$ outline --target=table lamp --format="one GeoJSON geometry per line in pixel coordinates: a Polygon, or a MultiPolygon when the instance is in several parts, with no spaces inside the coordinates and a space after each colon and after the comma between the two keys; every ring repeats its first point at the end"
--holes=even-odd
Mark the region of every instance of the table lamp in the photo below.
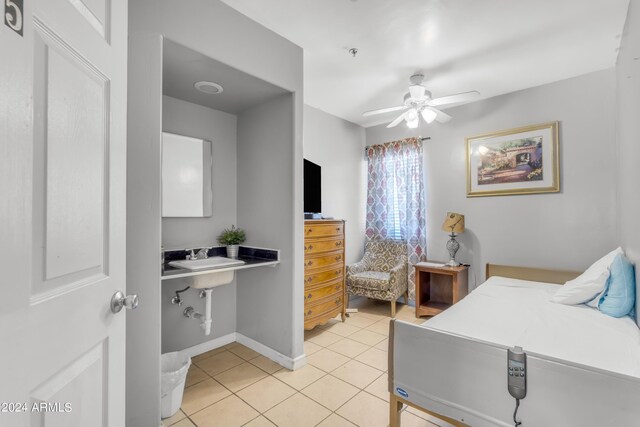
{"type": "Polygon", "coordinates": [[[460,246],[456,239],[456,233],[460,233],[464,232],[464,215],[452,212],[448,212],[442,227],[442,231],[450,232],[450,240],[447,242],[446,247],[450,256],[449,262],[445,264],[446,266],[455,267],[459,266],[461,264],[455,261],[455,256],[460,246]]]}

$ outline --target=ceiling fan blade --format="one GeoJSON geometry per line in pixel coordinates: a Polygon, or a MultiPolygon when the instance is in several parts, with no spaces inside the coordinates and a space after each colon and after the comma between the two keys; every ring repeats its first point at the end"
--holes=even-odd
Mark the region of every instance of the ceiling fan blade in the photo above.
{"type": "Polygon", "coordinates": [[[480,97],[480,93],[476,91],[469,91],[471,92],[466,92],[452,95],[438,98],[431,100],[428,104],[431,106],[438,106],[455,103],[465,102],[474,100],[480,97]]]}
{"type": "Polygon", "coordinates": [[[404,119],[408,112],[408,111],[403,113],[399,116],[393,121],[387,125],[387,128],[391,128],[396,126],[404,119]]]}
{"type": "Polygon", "coordinates": [[[408,108],[404,105],[400,106],[398,106],[385,108],[381,109],[368,111],[363,113],[363,116],[369,116],[386,113],[396,111],[402,110],[408,108]]]}
{"type": "Polygon", "coordinates": [[[431,108],[429,109],[436,113],[436,115],[435,120],[439,122],[440,123],[445,123],[451,120],[452,118],[453,117],[444,112],[435,108],[431,108]]]}

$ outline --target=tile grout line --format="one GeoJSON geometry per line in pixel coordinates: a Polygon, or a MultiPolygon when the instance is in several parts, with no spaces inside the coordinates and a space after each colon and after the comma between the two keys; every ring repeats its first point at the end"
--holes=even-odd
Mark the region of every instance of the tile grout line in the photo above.
{"type": "MultiPolygon", "coordinates": [[[[188,415],[183,411],[188,419],[195,425],[198,426],[190,417],[228,398],[232,395],[236,396],[240,400],[256,411],[258,415],[247,422],[243,426],[262,416],[274,424],[276,423],[265,414],[270,410],[281,404],[298,393],[313,401],[315,403],[328,410],[330,413],[316,424],[315,425],[317,426],[333,414],[347,420],[353,424],[351,421],[341,416],[337,411],[344,406],[359,394],[363,392],[379,400],[383,400],[367,391],[365,389],[387,372],[384,372],[362,388],[356,386],[328,373],[323,371],[325,375],[324,375],[306,386],[302,389],[298,390],[275,377],[271,374],[267,373],[268,376],[270,376],[295,390],[295,393],[263,412],[253,406],[221,383],[222,386],[232,394],[197,411],[190,415],[188,415]],[[303,390],[307,388],[321,379],[330,375],[336,379],[352,386],[358,390],[356,394],[347,400],[335,410],[332,410],[309,396],[303,393],[303,390]]],[[[263,378],[239,390],[240,391],[264,379],[263,378]]],[[[429,420],[424,419],[425,421],[429,422],[429,420]]]]}
{"type": "MultiPolygon", "coordinates": [[[[363,364],[379,371],[381,371],[377,368],[360,361],[356,360],[355,358],[378,345],[379,342],[373,345],[374,346],[364,343],[362,343],[356,340],[351,339],[352,341],[357,342],[368,347],[367,349],[355,356],[351,357],[344,355],[342,356],[348,357],[349,361],[348,361],[329,372],[325,372],[325,375],[306,386],[301,390],[299,392],[319,405],[326,409],[330,411],[330,414],[315,425],[316,427],[333,414],[355,425],[352,421],[345,418],[336,412],[344,406],[354,398],[361,392],[364,392],[371,396],[380,400],[383,400],[378,397],[373,395],[365,390],[365,388],[370,386],[373,382],[377,381],[377,380],[388,371],[382,371],[382,373],[369,383],[368,383],[362,388],[359,387],[335,376],[331,374],[336,370],[353,360],[363,364]],[[321,403],[303,393],[303,390],[309,387],[313,384],[326,376],[330,376],[336,379],[352,386],[358,390],[358,392],[348,399],[342,404],[334,410],[329,409],[321,403]]],[[[322,349],[327,349],[336,352],[333,350],[328,348],[328,346],[321,346],[319,344],[313,343],[320,346],[322,349]]],[[[359,328],[360,331],[367,328],[359,328]]],[[[341,338],[344,339],[349,337],[347,336],[341,338]]],[[[323,330],[326,332],[331,332],[328,330],[323,330]]],[[[354,334],[358,331],[351,333],[350,335],[354,334]]],[[[313,365],[317,369],[321,369],[313,365]]],[[[378,332],[370,331],[376,333],[378,332]]],[[[336,344],[332,343],[331,345],[336,344]]],[[[341,353],[335,352],[339,354],[341,353]]],[[[382,342],[383,340],[379,341],[382,342]]]]}
{"type": "MultiPolygon", "coordinates": [[[[382,371],[382,373],[369,383],[368,383],[362,388],[355,385],[333,375],[332,374],[333,372],[343,366],[348,362],[344,363],[330,372],[325,372],[325,375],[306,386],[301,390],[299,392],[319,405],[326,409],[330,411],[329,415],[321,420],[321,421],[315,425],[317,426],[333,414],[341,418],[345,419],[349,422],[353,424],[354,423],[338,414],[337,411],[344,406],[361,392],[364,392],[377,399],[382,400],[378,397],[373,395],[365,390],[369,386],[388,371],[382,371]],[[309,387],[313,384],[326,376],[330,376],[336,379],[352,386],[358,390],[358,392],[348,399],[336,409],[332,410],[309,396],[303,393],[303,390],[309,387]]],[[[366,344],[369,348],[365,352],[374,347],[366,344]]],[[[349,361],[355,360],[356,355],[354,358],[349,358],[349,361]]],[[[356,360],[357,362],[362,363],[367,366],[371,366],[364,363],[356,360]]],[[[378,368],[372,367],[374,369],[379,370],[378,368]]],[[[321,369],[314,366],[317,369],[321,369]]]]}
{"type": "MultiPolygon", "coordinates": [[[[254,366],[267,374],[267,377],[262,378],[238,390],[239,392],[270,376],[271,377],[289,387],[295,391],[295,393],[287,398],[266,410],[266,411],[262,412],[257,408],[254,407],[235,392],[234,392],[210,375],[203,369],[199,368],[207,375],[231,393],[231,395],[225,397],[191,414],[191,416],[206,409],[213,405],[222,401],[233,395],[235,396],[246,404],[260,414],[251,420],[246,423],[248,423],[252,421],[260,416],[263,416],[273,423],[273,421],[264,414],[268,411],[272,409],[291,397],[297,393],[301,393],[301,390],[298,390],[285,382],[274,376],[275,373],[285,369],[287,369],[283,367],[273,373],[269,373],[256,366],[252,364],[254,366]]],[[[309,384],[310,385],[329,374],[321,370],[325,375],[321,377],[309,384]]],[[[241,365],[241,364],[233,367],[227,370],[223,371],[216,375],[226,372],[237,367],[241,365]]],[[[250,362],[245,360],[245,362],[250,363],[250,362]]],[[[191,417],[188,414],[187,417],[191,417]]],[[[254,359],[258,357],[257,355],[254,359]]],[[[309,386],[305,386],[305,388],[307,387],[309,386]]],[[[304,395],[307,397],[309,396],[304,395]]],[[[220,353],[215,353],[218,354],[220,353]]],[[[320,402],[315,402],[318,403],[320,402]]]]}
{"type": "MultiPolygon", "coordinates": [[[[327,409],[331,412],[328,416],[324,418],[318,423],[314,426],[317,426],[333,414],[334,414],[339,417],[348,421],[348,422],[357,426],[357,424],[356,424],[347,418],[337,413],[338,409],[339,410],[346,405],[357,396],[361,392],[367,393],[371,396],[380,400],[383,400],[375,396],[363,389],[359,389],[358,393],[357,393],[353,396],[345,401],[344,403],[334,410],[332,411],[328,408],[325,407],[327,409]]],[[[315,402],[322,406],[324,406],[319,402],[315,402]]],[[[427,421],[429,420],[424,420],[427,421]]]]}
{"type": "MultiPolygon", "coordinates": [[[[290,385],[285,383],[287,385],[292,388],[298,393],[313,401],[315,403],[326,409],[330,412],[327,416],[317,423],[316,426],[321,423],[327,418],[331,416],[331,414],[335,414],[340,417],[345,418],[336,413],[337,409],[338,410],[361,392],[364,392],[378,399],[383,400],[375,396],[363,389],[369,386],[383,375],[386,371],[383,372],[363,388],[357,386],[332,375],[330,374],[348,362],[344,363],[330,372],[327,372],[311,364],[315,369],[322,371],[324,375],[313,381],[304,387],[302,389],[298,390],[290,385]],[[352,386],[359,390],[356,394],[350,398],[341,405],[334,411],[324,405],[320,402],[317,401],[303,392],[304,390],[327,376],[330,376],[336,379],[352,386]]],[[[268,410],[260,414],[275,424],[276,423],[264,414],[272,409],[281,404],[288,399],[289,399],[294,395],[292,395],[270,408],[268,410]]],[[[356,360],[353,358],[349,358],[351,362],[351,360],[356,360]]],[[[325,346],[321,348],[326,348],[325,346]]],[[[377,368],[373,368],[377,370],[377,368]]],[[[275,375],[274,378],[279,379],[275,377],[275,375]]],[[[284,383],[284,381],[280,381],[284,383]]]]}
{"type": "MultiPolygon", "coordinates": [[[[264,414],[282,403],[288,399],[295,395],[295,393],[274,405],[263,412],[246,401],[240,396],[237,395],[237,393],[234,393],[237,397],[259,413],[259,416],[263,416],[273,423],[276,424],[264,414]]],[[[267,375],[271,377],[289,387],[298,392],[295,388],[277,378],[272,374],[267,375]]],[[[241,391],[268,377],[265,377],[237,391],[241,391]]],[[[285,369],[287,368],[282,368],[285,369]]],[[[278,372],[280,371],[275,371],[278,372]]],[[[253,420],[249,421],[250,422],[253,420]]]]}
{"type": "MultiPolygon", "coordinates": [[[[210,375],[208,372],[201,368],[199,368],[211,379],[222,386],[225,389],[231,393],[231,395],[225,397],[202,408],[192,414],[188,415],[183,411],[188,418],[222,401],[226,399],[232,395],[234,395],[251,407],[251,408],[255,410],[261,415],[260,411],[252,406],[234,392],[210,375]]],[[[264,377],[244,387],[237,391],[240,391],[252,385],[267,377],[264,377]]],[[[221,374],[242,365],[242,363],[231,368],[216,374],[217,375],[221,374]]],[[[272,375],[258,367],[252,364],[255,367],[263,372],[265,372],[268,376],[272,375]]],[[[243,363],[251,363],[248,361],[243,359],[244,361],[243,363]]],[[[189,420],[197,426],[193,420],[189,420]]],[[[203,380],[197,383],[198,384],[206,380],[203,380]]],[[[224,353],[222,352],[216,353],[217,354],[224,353]]],[[[238,357],[242,359],[239,355],[238,357]]],[[[256,358],[258,357],[260,356],[256,356],[256,358]]],[[[193,384],[193,386],[197,384],[193,384]]]]}
{"type": "MultiPolygon", "coordinates": [[[[258,356],[257,356],[249,360],[245,359],[238,355],[228,350],[225,350],[215,354],[209,357],[211,357],[219,354],[223,354],[226,351],[227,351],[232,354],[233,354],[243,360],[243,362],[236,365],[228,369],[226,369],[215,374],[215,375],[219,375],[237,367],[244,363],[251,363],[250,360],[255,360],[253,359],[260,357],[258,356]]],[[[195,365],[207,375],[211,378],[215,380],[215,378],[204,369],[197,365],[198,362],[194,362],[195,365]]],[[[260,369],[258,366],[251,364],[254,366],[260,369]]],[[[208,359],[209,358],[205,358],[204,360],[208,359]]]]}
{"type": "MultiPolygon", "coordinates": [[[[328,416],[324,418],[318,423],[314,426],[317,426],[333,414],[341,418],[346,420],[352,424],[357,425],[348,419],[343,417],[336,412],[339,410],[356,397],[360,392],[364,392],[378,399],[383,400],[375,396],[365,390],[365,388],[370,386],[373,382],[377,381],[377,380],[388,371],[383,371],[382,373],[369,383],[365,385],[365,387],[361,388],[357,386],[332,375],[333,372],[343,366],[348,362],[344,363],[324,376],[314,382],[314,383],[319,380],[329,375],[334,378],[345,383],[350,385],[356,388],[358,392],[348,399],[336,409],[332,410],[323,405],[310,397],[306,395],[305,396],[323,407],[327,409],[331,412],[328,416]]],[[[359,361],[355,359],[355,358],[374,347],[377,343],[373,346],[354,340],[354,341],[367,346],[368,348],[354,357],[344,356],[349,357],[350,361],[354,360],[372,368],[378,370],[378,369],[367,364],[359,361]]],[[[305,389],[309,387],[312,383],[305,387],[305,389]]],[[[360,330],[365,329],[361,328],[360,330]]],[[[321,347],[324,348],[329,348],[325,347],[321,347]]],[[[334,350],[328,349],[332,351],[334,350]]],[[[300,392],[302,393],[302,389],[300,392]]]]}

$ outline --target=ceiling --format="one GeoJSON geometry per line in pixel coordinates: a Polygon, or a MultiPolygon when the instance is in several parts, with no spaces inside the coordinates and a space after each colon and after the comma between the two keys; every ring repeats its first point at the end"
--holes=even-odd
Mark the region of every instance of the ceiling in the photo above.
{"type": "Polygon", "coordinates": [[[366,127],[390,121],[394,114],[363,118],[363,111],[402,104],[402,97],[407,91],[409,76],[419,70],[426,75],[425,84],[435,97],[477,89],[486,98],[564,79],[614,66],[628,8],[629,0],[333,0],[221,0],[229,5],[304,49],[304,95],[306,104],[366,127]],[[358,48],[357,57],[352,57],[348,51],[352,47],[358,48]]]}
{"type": "Polygon", "coordinates": [[[253,106],[258,105],[271,99],[288,92],[280,87],[273,85],[171,41],[165,38],[163,52],[163,94],[175,98],[232,114],[237,114],[253,106]],[[194,88],[194,83],[200,81],[209,81],[220,84],[223,88],[223,92],[215,95],[202,93],[194,88]]]}

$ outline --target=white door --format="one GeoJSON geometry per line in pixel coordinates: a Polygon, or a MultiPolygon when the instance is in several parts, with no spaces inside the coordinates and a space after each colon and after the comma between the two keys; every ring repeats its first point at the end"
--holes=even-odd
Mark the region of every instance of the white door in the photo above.
{"type": "Polygon", "coordinates": [[[1,0],[0,37],[0,426],[123,427],[125,417],[125,310],[115,315],[110,308],[111,297],[117,290],[125,291],[126,97],[127,33],[127,0],[1,0]]]}

